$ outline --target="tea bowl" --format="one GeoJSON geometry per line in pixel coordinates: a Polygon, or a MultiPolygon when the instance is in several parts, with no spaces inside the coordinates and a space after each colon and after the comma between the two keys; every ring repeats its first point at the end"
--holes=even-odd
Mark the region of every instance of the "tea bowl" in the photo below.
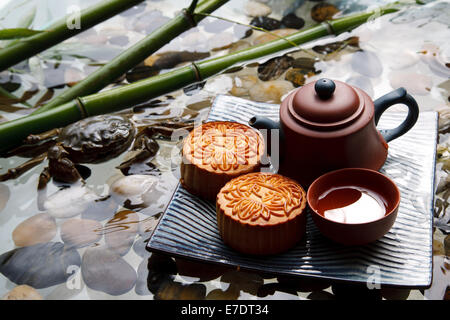
{"type": "Polygon", "coordinates": [[[390,230],[396,219],[401,197],[400,192],[394,182],[386,176],[375,170],[360,168],[346,168],[326,173],[315,180],[308,189],[307,198],[314,223],[323,235],[336,242],[346,245],[363,245],[378,240],[390,230]],[[356,194],[360,190],[361,195],[356,194]],[[362,201],[363,195],[366,200],[362,201]],[[359,205],[354,204],[359,201],[359,205]],[[354,210],[349,210],[350,206],[354,210]]]}

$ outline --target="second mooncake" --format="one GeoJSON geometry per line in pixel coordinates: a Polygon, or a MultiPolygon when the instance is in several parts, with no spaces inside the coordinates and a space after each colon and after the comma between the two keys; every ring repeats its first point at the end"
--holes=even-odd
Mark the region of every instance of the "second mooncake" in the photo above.
{"type": "Polygon", "coordinates": [[[264,150],[264,141],[260,133],[250,127],[240,123],[225,121],[218,121],[214,122],[208,122],[195,128],[185,139],[182,152],[183,158],[181,165],[181,183],[187,190],[196,195],[211,201],[215,201],[217,194],[224,185],[230,180],[240,175],[252,172],[259,171],[261,163],[260,163],[264,150]]]}
{"type": "Polygon", "coordinates": [[[217,221],[219,232],[224,242],[237,251],[248,254],[263,255],[280,253],[287,250],[293,246],[302,238],[306,231],[306,213],[304,209],[306,205],[306,198],[304,189],[295,181],[278,174],[263,173],[259,172],[247,174],[234,179],[227,183],[219,192],[216,203],[217,221]]]}

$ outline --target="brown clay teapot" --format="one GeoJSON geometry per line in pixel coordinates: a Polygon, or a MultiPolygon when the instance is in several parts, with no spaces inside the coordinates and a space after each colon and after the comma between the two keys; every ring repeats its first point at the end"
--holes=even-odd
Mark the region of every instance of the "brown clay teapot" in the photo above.
{"type": "MultiPolygon", "coordinates": [[[[250,119],[249,125],[257,129],[279,129],[281,138],[280,151],[280,162],[279,173],[295,179],[306,187],[315,179],[326,172],[343,168],[366,168],[374,170],[379,170],[386,160],[388,151],[388,142],[402,135],[412,128],[416,122],[419,114],[419,108],[413,97],[408,94],[404,88],[397,89],[385,95],[374,101],[362,90],[340,81],[335,81],[328,79],[321,79],[296,89],[283,100],[280,107],[280,123],[257,115],[250,119]],[[383,112],[389,107],[398,103],[408,106],[408,113],[406,119],[396,128],[378,131],[376,126],[383,112]]],[[[268,145],[276,142],[268,141],[268,145]]],[[[267,137],[272,136],[268,132],[267,137]]]]}

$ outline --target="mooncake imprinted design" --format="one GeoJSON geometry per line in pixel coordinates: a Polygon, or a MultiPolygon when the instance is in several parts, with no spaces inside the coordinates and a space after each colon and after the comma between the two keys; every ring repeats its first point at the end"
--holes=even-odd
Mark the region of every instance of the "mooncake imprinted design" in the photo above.
{"type": "Polygon", "coordinates": [[[248,126],[235,122],[219,121],[217,122],[208,122],[194,129],[185,140],[183,146],[183,160],[181,166],[181,182],[186,189],[199,196],[214,201],[220,189],[230,180],[240,175],[259,170],[261,157],[264,151],[264,141],[260,133],[248,126]]]}
{"type": "Polygon", "coordinates": [[[306,224],[306,217],[303,212],[306,205],[306,198],[304,189],[293,180],[278,174],[262,173],[258,172],[243,175],[228,182],[219,192],[216,203],[217,219],[220,234],[225,243],[240,252],[252,254],[273,254],[287,250],[300,240],[305,232],[306,224]]]}

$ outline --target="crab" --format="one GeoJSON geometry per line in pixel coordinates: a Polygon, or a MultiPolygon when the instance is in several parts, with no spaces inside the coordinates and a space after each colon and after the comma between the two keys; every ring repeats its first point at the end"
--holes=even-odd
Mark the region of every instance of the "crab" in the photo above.
{"type": "Polygon", "coordinates": [[[42,162],[47,158],[49,163],[44,169],[39,178],[38,189],[43,189],[52,178],[57,181],[67,183],[73,183],[83,179],[82,174],[82,164],[92,164],[104,162],[114,158],[128,150],[130,154],[129,159],[120,164],[117,168],[123,170],[135,163],[151,159],[157,152],[159,147],[154,138],[158,134],[169,138],[174,130],[183,129],[190,131],[194,126],[190,123],[179,121],[164,121],[148,125],[136,126],[126,115],[102,115],[90,117],[61,128],[54,129],[38,135],[29,135],[21,146],[9,152],[6,156],[11,156],[15,155],[33,158],[15,168],[10,169],[5,173],[0,175],[0,182],[16,178],[42,162]]]}

